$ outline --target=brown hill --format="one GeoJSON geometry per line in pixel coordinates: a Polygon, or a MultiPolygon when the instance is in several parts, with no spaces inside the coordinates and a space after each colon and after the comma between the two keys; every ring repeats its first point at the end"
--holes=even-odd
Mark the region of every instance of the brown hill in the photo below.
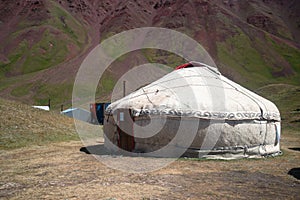
{"type": "MultiPolygon", "coordinates": [[[[300,6],[299,1],[295,0],[288,1],[280,0],[273,1],[267,0],[236,1],[232,0],[180,0],[125,1],[69,0],[18,0],[14,1],[1,0],[0,7],[0,93],[2,97],[19,100],[29,103],[45,103],[49,97],[55,105],[66,104],[70,103],[73,80],[80,65],[87,53],[101,41],[114,34],[132,28],[150,26],[164,27],[177,30],[188,35],[201,43],[214,58],[223,74],[252,89],[270,84],[285,83],[296,85],[300,85],[300,57],[299,48],[300,30],[299,26],[300,20],[299,14],[300,6]]],[[[160,51],[148,51],[142,52],[134,52],[127,55],[125,60],[113,64],[107,74],[109,84],[103,84],[100,88],[101,96],[107,96],[116,80],[131,67],[150,61],[176,65],[183,61],[160,51]],[[105,89],[103,85],[108,85],[105,89]]]]}

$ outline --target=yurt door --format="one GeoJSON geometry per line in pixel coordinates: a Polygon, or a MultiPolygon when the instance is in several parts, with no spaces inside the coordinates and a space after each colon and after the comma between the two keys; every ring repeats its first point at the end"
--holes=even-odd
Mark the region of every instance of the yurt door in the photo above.
{"type": "Polygon", "coordinates": [[[118,126],[117,130],[119,134],[119,141],[118,143],[119,147],[127,151],[133,151],[134,147],[135,143],[134,145],[133,128],[133,118],[131,114],[131,110],[129,109],[119,109],[118,112],[118,126]]]}

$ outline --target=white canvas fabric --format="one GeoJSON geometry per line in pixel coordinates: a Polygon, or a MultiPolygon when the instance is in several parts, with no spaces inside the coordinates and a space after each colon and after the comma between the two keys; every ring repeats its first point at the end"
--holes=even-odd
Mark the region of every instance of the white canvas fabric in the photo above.
{"type": "MultiPolygon", "coordinates": [[[[204,138],[213,138],[216,131],[221,130],[221,134],[211,153],[207,158],[222,158],[227,159],[245,157],[262,156],[280,153],[279,145],[280,133],[280,114],[276,106],[270,101],[256,94],[221,75],[217,69],[201,63],[191,62],[194,67],[186,68],[175,70],[156,81],[146,86],[111,104],[106,111],[106,119],[104,125],[104,130],[107,140],[118,145],[116,128],[117,124],[112,117],[113,113],[120,109],[130,109],[135,120],[136,124],[146,124],[150,122],[148,116],[150,116],[159,122],[160,119],[167,118],[166,123],[157,136],[146,139],[134,138],[135,142],[135,150],[144,152],[153,151],[167,144],[172,140],[174,146],[181,148],[188,148],[194,152],[204,152],[208,150],[203,145],[204,138]],[[181,141],[173,141],[174,135],[172,128],[176,129],[180,123],[180,120],[193,121],[199,125],[195,139],[189,147],[181,146],[181,141]],[[215,123],[210,123],[212,119],[215,123]]],[[[139,129],[132,130],[137,135],[144,133],[138,133],[139,129]]],[[[188,131],[184,133],[188,137],[190,133],[188,131]]]]}
{"type": "Polygon", "coordinates": [[[194,117],[206,119],[224,119],[228,120],[263,119],[280,121],[280,115],[276,106],[271,102],[246,89],[223,76],[215,69],[203,64],[199,64],[196,67],[181,69],[173,71],[160,79],[146,86],[111,104],[107,110],[109,112],[116,109],[123,108],[129,108],[135,110],[135,116],[139,116],[145,114],[158,115],[162,114],[166,115],[175,116],[182,115],[188,117],[194,117]]]}
{"type": "Polygon", "coordinates": [[[90,123],[91,121],[91,115],[90,111],[80,108],[71,108],[67,109],[61,112],[61,114],[65,115],[72,118],[82,121],[90,123]]]}

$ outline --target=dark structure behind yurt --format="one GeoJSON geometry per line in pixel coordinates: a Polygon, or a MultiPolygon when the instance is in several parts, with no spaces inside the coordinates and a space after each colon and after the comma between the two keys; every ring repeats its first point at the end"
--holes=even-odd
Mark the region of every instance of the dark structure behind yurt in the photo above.
{"type": "Polygon", "coordinates": [[[103,124],[104,120],[104,116],[106,108],[111,104],[107,102],[103,102],[101,103],[91,103],[90,105],[91,119],[91,123],[96,124],[104,125],[103,124]]]}

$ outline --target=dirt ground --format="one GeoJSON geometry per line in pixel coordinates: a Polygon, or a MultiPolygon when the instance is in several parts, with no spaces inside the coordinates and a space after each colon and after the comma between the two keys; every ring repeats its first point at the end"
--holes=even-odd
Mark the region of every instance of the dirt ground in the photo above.
{"type": "MultiPolygon", "coordinates": [[[[300,193],[300,181],[288,173],[292,168],[300,168],[300,151],[296,151],[289,148],[300,148],[299,136],[295,135],[282,137],[282,148],[285,155],[273,158],[253,159],[246,159],[230,161],[217,161],[180,159],[159,170],[146,173],[128,173],[112,169],[103,164],[92,155],[82,151],[83,143],[76,141],[50,144],[43,146],[35,146],[0,152],[0,199],[104,199],[109,200],[118,199],[234,199],[299,199],[300,193]]],[[[122,159],[134,159],[126,157],[122,159]]]]}

